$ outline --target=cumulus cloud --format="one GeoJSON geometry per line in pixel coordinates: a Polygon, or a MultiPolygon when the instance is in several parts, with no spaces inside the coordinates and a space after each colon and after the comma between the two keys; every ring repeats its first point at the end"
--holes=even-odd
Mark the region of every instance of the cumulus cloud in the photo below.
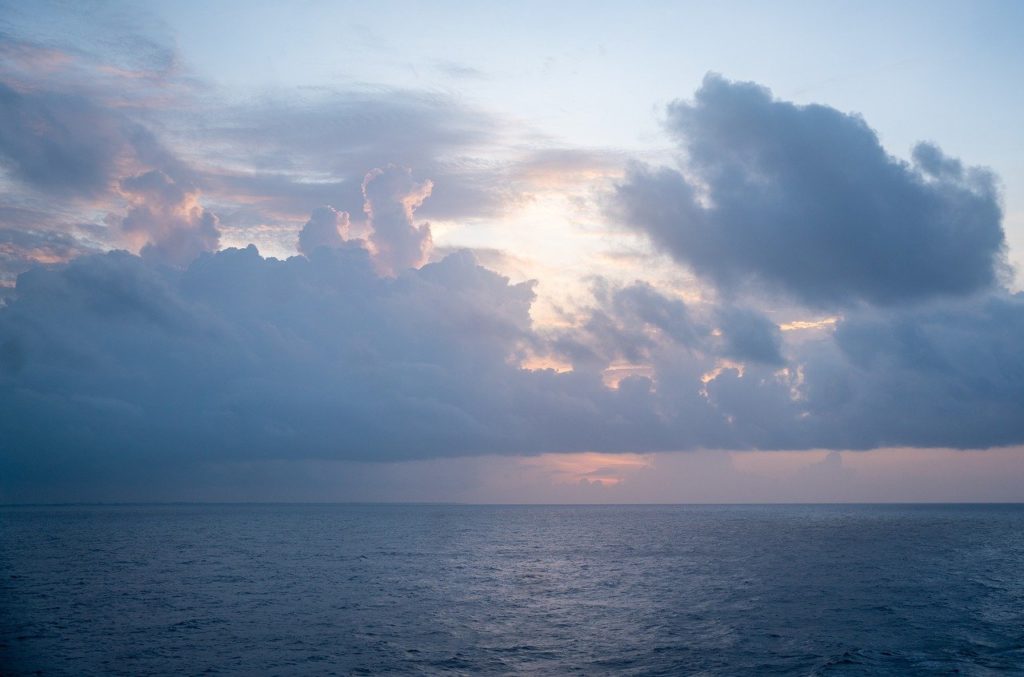
{"type": "Polygon", "coordinates": [[[350,215],[327,206],[316,209],[300,232],[298,242],[298,251],[309,256],[318,248],[367,247],[378,270],[386,274],[396,274],[406,269],[420,267],[427,259],[433,246],[429,223],[415,223],[414,211],[431,195],[432,181],[415,182],[410,169],[390,165],[385,168],[373,169],[365,175],[362,186],[364,198],[363,209],[367,217],[365,226],[369,236],[367,242],[360,240],[349,240],[350,215]]]}
{"type": "Polygon", "coordinates": [[[190,185],[176,182],[158,169],[121,180],[120,189],[132,207],[118,225],[120,232],[130,241],[137,245],[143,258],[172,265],[187,265],[201,253],[217,249],[220,235],[217,217],[199,204],[199,191],[190,185]]]}
{"type": "Polygon", "coordinates": [[[379,276],[365,248],[316,249],[310,258],[264,259],[252,248],[204,255],[185,270],[154,265],[126,253],[79,258],[61,269],[34,269],[19,277],[16,299],[0,311],[0,387],[6,403],[0,416],[6,480],[59,466],[62,472],[85,478],[88,470],[141,462],[176,464],[267,458],[347,458],[382,460],[493,452],[511,453],[550,448],[582,449],[626,442],[627,420],[604,419],[601,413],[640,395],[604,389],[594,377],[523,371],[515,364],[520,342],[529,337],[532,284],[514,285],[460,253],[393,278],[379,276]]]}
{"type": "Polygon", "coordinates": [[[942,307],[921,307],[911,313],[868,309],[852,313],[816,340],[778,344],[779,336],[755,313],[720,318],[715,308],[694,308],[643,283],[595,290],[595,307],[558,337],[538,332],[530,319],[533,283],[512,284],[462,252],[392,277],[379,273],[368,250],[351,240],[341,249],[322,247],[285,261],[263,258],[253,247],[202,255],[186,268],[169,267],[123,252],[80,257],[67,264],[32,269],[19,277],[15,294],[0,310],[0,422],[2,491],[55,482],[85,483],[119,473],[136,482],[172,466],[181,477],[204,464],[325,459],[382,461],[478,454],[528,454],[559,451],[633,452],[702,448],[746,449],[869,448],[886,445],[971,447],[1024,442],[1024,364],[1018,348],[1024,338],[1024,297],[998,294],[942,307]],[[562,354],[575,368],[570,371],[519,367],[530,354],[562,354]],[[642,368],[607,379],[624,357],[642,368]]]}
{"type": "Polygon", "coordinates": [[[768,89],[752,83],[737,83],[709,74],[691,102],[677,101],[668,107],[667,129],[679,142],[686,158],[682,170],[635,166],[617,190],[615,212],[677,259],[729,291],[748,283],[770,286],[812,306],[858,303],[890,305],[950,295],[961,295],[989,288],[997,280],[1004,243],[1000,202],[996,183],[990,171],[966,167],[929,143],[916,147],[911,165],[888,154],[863,118],[820,105],[800,106],[774,99],[768,89]]]}
{"type": "Polygon", "coordinates": [[[328,205],[313,210],[310,218],[300,232],[297,245],[298,252],[309,255],[318,247],[337,248],[343,247],[348,236],[350,221],[348,212],[339,212],[339,211],[328,205]]]}
{"type": "Polygon", "coordinates": [[[364,209],[372,228],[370,240],[375,252],[375,259],[383,271],[397,272],[407,268],[419,266],[425,261],[432,243],[429,223],[414,223],[414,212],[431,194],[433,183],[429,180],[420,183],[414,180],[410,169],[391,165],[382,169],[376,169],[368,173],[363,181],[364,209]]]}
{"type": "MultiPolygon", "coordinates": [[[[650,379],[632,376],[609,388],[594,367],[566,373],[518,366],[527,352],[545,344],[530,322],[533,283],[512,284],[462,252],[392,277],[378,273],[369,251],[350,242],[343,249],[316,248],[308,258],[264,259],[252,248],[202,255],[186,269],[163,266],[123,252],[83,257],[56,268],[36,268],[20,276],[13,301],[0,310],[0,392],[6,404],[0,415],[0,435],[5,441],[0,490],[66,481],[79,484],[114,475],[136,483],[175,467],[175,477],[210,463],[329,458],[380,461],[472,454],[682,448],[723,442],[720,417],[695,391],[665,407],[650,379]]],[[[664,316],[674,305],[645,291],[626,290],[622,312],[643,314],[678,337],[686,337],[679,318],[664,316]]],[[[707,365],[691,368],[695,380],[707,365]]]]}

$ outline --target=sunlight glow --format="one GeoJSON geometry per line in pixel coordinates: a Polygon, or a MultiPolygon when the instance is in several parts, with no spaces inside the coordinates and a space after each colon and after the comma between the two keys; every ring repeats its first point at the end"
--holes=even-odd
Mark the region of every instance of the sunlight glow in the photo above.
{"type": "Polygon", "coordinates": [[[780,330],[784,332],[800,330],[823,329],[832,329],[842,319],[841,316],[830,316],[816,320],[798,320],[785,323],[779,325],[780,330]]]}
{"type": "Polygon", "coordinates": [[[555,484],[585,484],[607,486],[614,486],[619,484],[632,472],[652,467],[652,456],[648,454],[612,454],[593,452],[571,454],[547,454],[523,459],[521,464],[540,469],[549,474],[555,484]]]}

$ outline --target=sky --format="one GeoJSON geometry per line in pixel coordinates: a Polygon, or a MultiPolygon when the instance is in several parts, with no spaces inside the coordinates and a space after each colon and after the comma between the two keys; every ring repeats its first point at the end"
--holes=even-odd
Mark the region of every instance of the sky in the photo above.
{"type": "Polygon", "coordinates": [[[0,2],[0,495],[0,502],[155,501],[435,501],[519,503],[1021,501],[1024,485],[1024,113],[1024,6],[1012,2],[556,3],[0,2]]]}

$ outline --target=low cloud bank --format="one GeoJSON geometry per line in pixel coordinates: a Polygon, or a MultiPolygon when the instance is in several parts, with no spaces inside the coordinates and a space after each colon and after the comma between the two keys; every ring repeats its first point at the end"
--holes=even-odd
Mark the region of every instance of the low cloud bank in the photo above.
{"type": "Polygon", "coordinates": [[[184,270],[121,252],[81,257],[63,266],[33,269],[19,277],[15,296],[0,312],[1,477],[4,492],[37,483],[82,482],[121,472],[132,482],[160,468],[197,468],[209,463],[312,459],[398,460],[476,454],[527,454],[556,451],[643,451],[699,448],[868,448],[886,445],[980,447],[1024,442],[1024,297],[1004,294],[896,315],[883,309],[852,313],[818,338],[785,342],[759,317],[741,313],[714,327],[678,301],[642,285],[609,290],[578,327],[542,334],[531,325],[532,284],[512,284],[462,252],[393,277],[379,274],[367,249],[354,243],[280,261],[261,257],[253,247],[202,255],[184,270]],[[520,368],[521,361],[538,353],[570,361],[573,371],[520,368]],[[646,367],[610,384],[606,371],[624,358],[646,367]]]}

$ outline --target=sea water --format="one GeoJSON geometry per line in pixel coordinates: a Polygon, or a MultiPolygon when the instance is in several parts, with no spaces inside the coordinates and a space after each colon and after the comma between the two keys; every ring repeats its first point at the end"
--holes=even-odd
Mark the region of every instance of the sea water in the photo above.
{"type": "Polygon", "coordinates": [[[134,505],[0,508],[0,673],[57,675],[304,674],[951,674],[1024,672],[1024,505],[642,506],[278,505],[134,505]]]}

